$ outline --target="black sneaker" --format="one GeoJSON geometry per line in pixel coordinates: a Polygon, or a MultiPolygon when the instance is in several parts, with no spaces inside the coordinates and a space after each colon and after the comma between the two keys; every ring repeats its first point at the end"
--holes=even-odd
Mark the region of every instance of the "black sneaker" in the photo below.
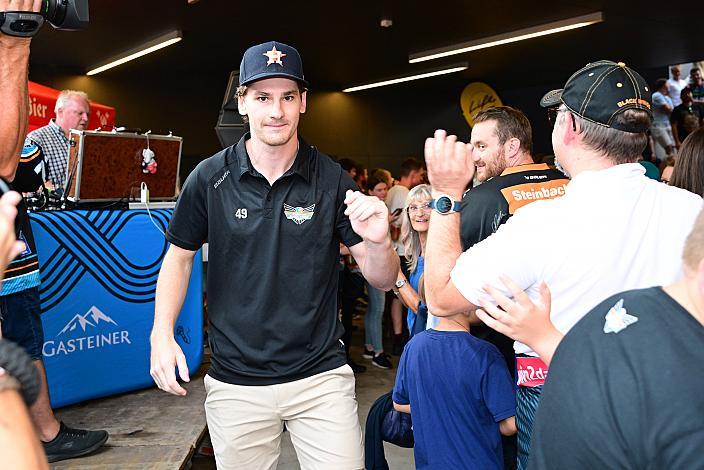
{"type": "Polygon", "coordinates": [[[391,369],[393,366],[389,359],[391,359],[389,355],[384,353],[380,353],[380,354],[375,356],[372,360],[372,364],[379,368],[386,369],[391,369]]]}
{"type": "Polygon", "coordinates": [[[61,421],[59,431],[56,437],[51,441],[42,443],[46,455],[49,463],[83,456],[92,453],[104,445],[108,439],[108,432],[103,430],[97,431],[91,431],[69,428],[61,421]]]}
{"type": "Polygon", "coordinates": [[[361,373],[366,372],[366,367],[362,365],[355,363],[352,359],[348,359],[347,363],[350,366],[354,373],[361,373]]]}
{"type": "Polygon", "coordinates": [[[365,347],[362,357],[366,359],[371,360],[373,359],[375,355],[375,351],[372,349],[368,349],[365,347]]]}

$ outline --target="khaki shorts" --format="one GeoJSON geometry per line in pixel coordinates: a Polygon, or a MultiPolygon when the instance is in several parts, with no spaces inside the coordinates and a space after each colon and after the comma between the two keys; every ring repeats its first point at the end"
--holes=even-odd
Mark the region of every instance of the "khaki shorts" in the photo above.
{"type": "Polygon", "coordinates": [[[275,469],[279,458],[281,437],[285,425],[288,430],[302,470],[316,469],[355,470],[364,468],[362,434],[358,418],[354,375],[349,366],[345,365],[335,369],[289,383],[264,386],[246,386],[227,384],[206,375],[204,380],[207,393],[205,407],[208,426],[215,454],[218,469],[275,469]]]}

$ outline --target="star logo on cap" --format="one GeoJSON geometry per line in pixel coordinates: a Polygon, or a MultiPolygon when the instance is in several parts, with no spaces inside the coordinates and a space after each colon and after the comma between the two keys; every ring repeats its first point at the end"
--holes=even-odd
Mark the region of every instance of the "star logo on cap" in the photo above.
{"type": "Polygon", "coordinates": [[[281,59],[287,55],[287,54],[281,52],[277,50],[275,46],[273,46],[272,50],[266,52],[263,55],[268,57],[268,61],[266,65],[274,64],[278,64],[284,66],[281,59]]]}

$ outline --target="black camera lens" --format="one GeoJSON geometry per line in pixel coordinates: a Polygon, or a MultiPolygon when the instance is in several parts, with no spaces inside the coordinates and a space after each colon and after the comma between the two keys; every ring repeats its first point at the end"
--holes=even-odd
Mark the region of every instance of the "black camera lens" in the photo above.
{"type": "Polygon", "coordinates": [[[44,0],[44,4],[41,9],[45,14],[46,21],[57,29],[64,30],[82,30],[87,28],[89,19],[89,15],[88,0],[44,0]]]}

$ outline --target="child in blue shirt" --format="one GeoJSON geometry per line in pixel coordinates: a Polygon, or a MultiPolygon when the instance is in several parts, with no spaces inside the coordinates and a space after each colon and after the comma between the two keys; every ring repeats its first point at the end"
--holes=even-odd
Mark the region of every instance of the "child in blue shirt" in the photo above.
{"type": "Polygon", "coordinates": [[[415,335],[404,349],[399,365],[393,395],[394,409],[412,414],[415,445],[414,452],[416,469],[504,469],[500,434],[511,435],[516,433],[515,418],[515,389],[503,358],[495,346],[471,335],[467,316],[460,314],[439,319],[437,326],[415,335]]]}

